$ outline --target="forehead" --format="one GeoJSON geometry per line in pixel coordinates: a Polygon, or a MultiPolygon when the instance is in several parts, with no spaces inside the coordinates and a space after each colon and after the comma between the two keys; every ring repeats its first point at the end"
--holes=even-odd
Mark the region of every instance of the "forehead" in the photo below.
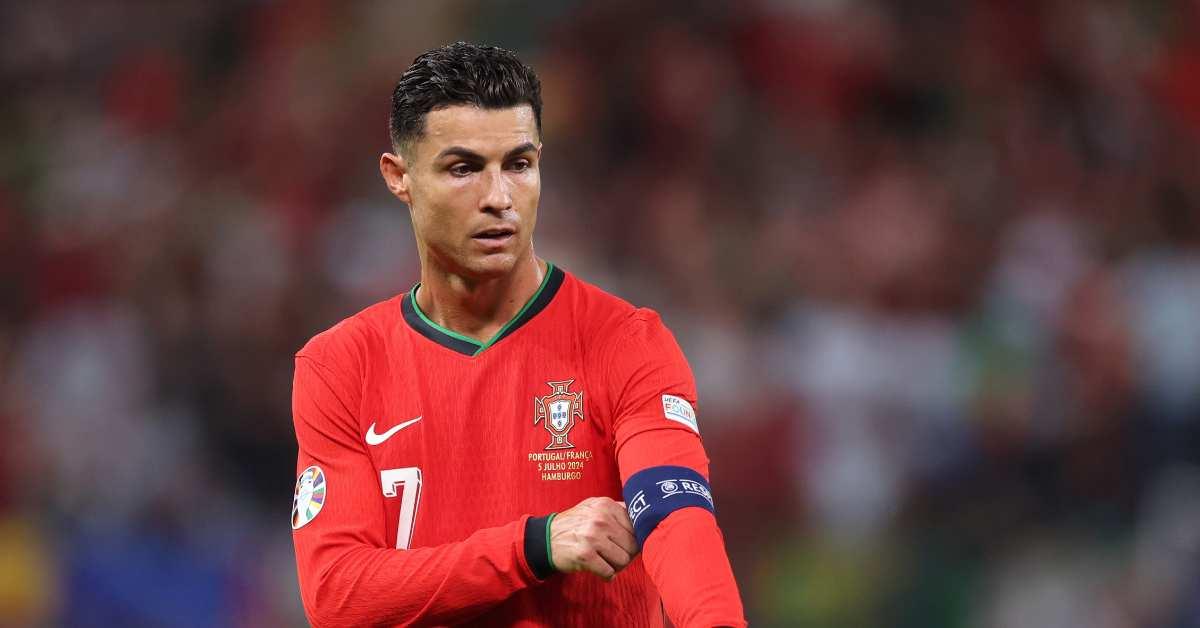
{"type": "Polygon", "coordinates": [[[466,148],[485,156],[494,153],[502,154],[513,147],[528,142],[538,144],[536,121],[532,108],[528,104],[504,109],[485,109],[469,105],[457,105],[436,109],[426,114],[424,133],[415,146],[423,156],[434,155],[446,147],[455,146],[466,148]]]}

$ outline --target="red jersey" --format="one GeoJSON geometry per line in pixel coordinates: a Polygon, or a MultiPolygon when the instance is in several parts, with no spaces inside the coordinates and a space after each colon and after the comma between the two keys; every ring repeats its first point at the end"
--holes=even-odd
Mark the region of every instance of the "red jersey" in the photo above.
{"type": "Polygon", "coordinates": [[[710,512],[692,508],[673,513],[667,520],[702,532],[675,532],[677,549],[651,549],[664,525],[649,536],[640,556],[609,583],[589,574],[557,574],[532,559],[546,538],[544,517],[595,495],[621,500],[623,479],[648,465],[685,463],[708,476],[694,415],[696,392],[691,372],[673,337],[653,311],[634,307],[550,265],[538,292],[490,342],[481,343],[436,325],[419,310],[413,291],[376,304],[316,336],[297,354],[293,406],[300,476],[293,511],[293,532],[303,602],[314,625],[660,626],[665,622],[659,589],[676,624],[714,625],[745,625],[720,536],[710,512]],[[663,582],[685,543],[716,544],[721,564],[698,566],[718,574],[717,582],[680,584],[677,618],[663,582]],[[691,612],[683,597],[706,597],[724,601],[691,612]]]}

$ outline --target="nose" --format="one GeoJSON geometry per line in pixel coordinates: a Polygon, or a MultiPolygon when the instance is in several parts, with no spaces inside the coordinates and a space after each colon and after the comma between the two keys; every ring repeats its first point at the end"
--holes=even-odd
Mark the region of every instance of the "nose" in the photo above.
{"type": "Polygon", "coordinates": [[[501,171],[497,170],[490,170],[485,174],[483,183],[485,187],[480,202],[480,210],[484,212],[497,213],[509,210],[512,206],[512,199],[508,182],[501,171]]]}

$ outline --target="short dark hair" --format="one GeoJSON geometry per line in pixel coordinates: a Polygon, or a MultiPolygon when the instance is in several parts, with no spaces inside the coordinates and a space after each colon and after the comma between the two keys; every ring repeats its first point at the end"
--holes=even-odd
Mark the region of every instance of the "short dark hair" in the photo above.
{"type": "Polygon", "coordinates": [[[443,107],[466,104],[486,109],[502,109],[528,104],[532,107],[539,136],[541,132],[541,85],[536,73],[512,52],[498,47],[457,42],[420,54],[402,75],[393,92],[389,126],[391,140],[396,149],[402,149],[423,134],[426,113],[443,107]]]}

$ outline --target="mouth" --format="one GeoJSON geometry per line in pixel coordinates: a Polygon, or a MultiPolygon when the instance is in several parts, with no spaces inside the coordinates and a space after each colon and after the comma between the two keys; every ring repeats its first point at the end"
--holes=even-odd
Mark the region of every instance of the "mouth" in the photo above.
{"type": "Polygon", "coordinates": [[[506,242],[515,235],[515,229],[508,226],[501,226],[499,227],[494,227],[482,230],[475,233],[470,237],[475,240],[483,243],[492,244],[501,244],[506,242]]]}

